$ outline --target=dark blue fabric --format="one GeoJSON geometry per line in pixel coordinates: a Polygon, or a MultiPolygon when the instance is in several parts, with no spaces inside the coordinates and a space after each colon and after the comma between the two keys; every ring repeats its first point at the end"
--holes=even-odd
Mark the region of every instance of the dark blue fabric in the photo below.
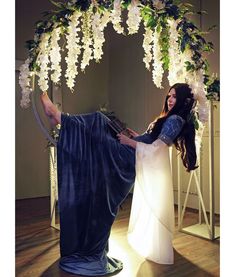
{"type": "MultiPolygon", "coordinates": [[[[123,145],[116,139],[112,137],[106,118],[99,112],[88,114],[71,116],[62,114],[61,128],[57,146],[58,168],[58,180],[60,223],[60,249],[61,253],[60,266],[65,271],[76,274],[82,275],[97,276],[115,272],[122,269],[122,262],[107,256],[108,248],[108,240],[111,228],[120,205],[127,195],[132,187],[135,179],[135,150],[127,145],[123,145]]],[[[152,143],[153,139],[146,133],[134,139],[146,143],[152,143]]]]}
{"type": "Polygon", "coordinates": [[[160,133],[158,137],[160,139],[169,146],[172,144],[173,144],[174,139],[177,137],[181,130],[185,122],[185,120],[181,117],[177,115],[170,115],[172,116],[168,117],[164,123],[160,133]]]}

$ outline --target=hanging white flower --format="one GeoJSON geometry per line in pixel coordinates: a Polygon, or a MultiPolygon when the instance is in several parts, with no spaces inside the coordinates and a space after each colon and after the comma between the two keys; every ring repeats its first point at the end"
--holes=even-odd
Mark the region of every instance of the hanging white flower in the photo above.
{"type": "Polygon", "coordinates": [[[122,20],[121,17],[121,0],[114,0],[114,4],[112,12],[111,19],[113,26],[114,29],[117,33],[122,34],[124,33],[124,28],[120,25],[122,24],[120,24],[122,20]]]}
{"type": "Polygon", "coordinates": [[[128,8],[128,18],[126,22],[128,26],[129,35],[130,34],[132,34],[137,33],[140,25],[141,19],[142,19],[140,14],[139,1],[137,0],[132,0],[131,3],[128,8]]]}
{"type": "Polygon", "coordinates": [[[88,11],[84,12],[83,16],[82,17],[82,29],[83,35],[82,40],[83,46],[82,46],[84,50],[82,59],[81,64],[81,70],[84,71],[86,66],[89,65],[90,60],[93,58],[92,44],[91,27],[91,20],[92,12],[90,8],[88,11]]]}
{"type": "Polygon", "coordinates": [[[20,67],[19,82],[21,89],[22,96],[20,104],[22,108],[26,108],[29,107],[30,100],[31,86],[30,84],[32,73],[29,68],[30,61],[29,57],[20,67]]]}
{"type": "Polygon", "coordinates": [[[176,72],[176,76],[178,80],[178,82],[187,82],[188,84],[188,79],[189,81],[192,77],[192,75],[190,71],[187,71],[186,66],[186,62],[192,62],[192,57],[193,53],[192,50],[188,49],[187,49],[182,53],[180,50],[179,57],[179,62],[178,70],[176,72]]]}
{"type": "Polygon", "coordinates": [[[104,29],[105,25],[103,24],[102,24],[100,15],[98,11],[92,15],[92,24],[93,38],[94,44],[93,42],[94,54],[94,58],[96,61],[97,63],[101,58],[103,53],[102,48],[103,44],[105,41],[104,33],[104,29]]]}
{"type": "Polygon", "coordinates": [[[48,67],[49,61],[49,52],[50,48],[49,44],[50,34],[46,33],[43,33],[41,36],[41,40],[39,46],[40,51],[37,58],[37,63],[40,68],[40,71],[36,73],[39,77],[38,84],[41,90],[43,91],[47,91],[49,86],[48,85],[48,78],[49,65],[48,67]]]}
{"type": "Polygon", "coordinates": [[[205,127],[205,125],[200,121],[198,121],[199,128],[197,129],[199,130],[195,130],[196,134],[195,132],[195,137],[196,153],[199,160],[200,157],[200,151],[202,142],[202,138],[205,127]]]}
{"type": "Polygon", "coordinates": [[[151,54],[152,44],[151,46],[153,39],[153,31],[149,28],[145,26],[145,32],[143,36],[144,36],[143,42],[144,56],[143,60],[147,69],[150,70],[150,64],[152,60],[152,52],[151,54]]]}
{"type": "Polygon", "coordinates": [[[159,88],[162,88],[162,84],[161,86],[164,71],[163,67],[163,63],[161,60],[161,56],[160,37],[160,33],[159,31],[158,33],[156,29],[155,32],[153,34],[153,67],[152,76],[154,84],[159,88]]]}
{"type": "Polygon", "coordinates": [[[199,117],[199,120],[203,123],[207,122],[208,121],[209,111],[208,101],[206,95],[206,90],[204,82],[204,73],[202,69],[199,70],[194,72],[195,78],[195,83],[193,84],[192,85],[195,98],[198,102],[197,109],[199,117]]]}
{"type": "Polygon", "coordinates": [[[79,45],[80,41],[79,34],[80,29],[79,25],[79,21],[81,14],[81,12],[77,11],[76,10],[70,18],[69,25],[67,31],[66,37],[67,43],[66,48],[68,49],[68,53],[66,58],[65,58],[67,65],[66,73],[65,74],[67,85],[72,91],[74,87],[75,83],[75,77],[77,76],[78,72],[77,66],[78,60],[78,56],[80,55],[81,51],[81,46],[79,45]]]}
{"type": "Polygon", "coordinates": [[[169,48],[168,52],[169,56],[169,67],[168,78],[170,86],[178,82],[184,82],[183,67],[183,58],[180,51],[178,41],[178,37],[179,35],[177,29],[177,22],[174,20],[168,20],[169,27],[169,48]]]}
{"type": "Polygon", "coordinates": [[[188,72],[186,75],[186,81],[192,89],[192,93],[194,94],[194,98],[197,102],[196,109],[196,113],[197,111],[199,119],[203,124],[208,121],[209,111],[208,100],[207,100],[205,87],[204,80],[204,73],[202,69],[200,69],[200,70],[192,72],[188,72]]]}
{"type": "Polygon", "coordinates": [[[111,12],[109,10],[105,10],[102,12],[101,21],[101,28],[104,29],[111,20],[111,12]]]}
{"type": "Polygon", "coordinates": [[[51,35],[51,47],[49,55],[50,56],[51,66],[51,70],[54,71],[51,75],[51,79],[54,83],[58,83],[60,79],[61,73],[61,64],[60,66],[61,60],[60,47],[58,43],[59,39],[60,39],[61,29],[59,28],[54,28],[51,35]]]}

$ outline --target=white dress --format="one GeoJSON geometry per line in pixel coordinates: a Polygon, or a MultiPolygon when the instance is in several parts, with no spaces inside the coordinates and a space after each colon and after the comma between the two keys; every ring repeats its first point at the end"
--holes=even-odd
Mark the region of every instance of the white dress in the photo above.
{"type": "Polygon", "coordinates": [[[151,144],[147,144],[140,142],[137,143],[136,152],[136,176],[128,232],[128,240],[131,245],[140,255],[149,260],[162,264],[173,264],[174,257],[173,252],[172,241],[174,229],[174,213],[173,190],[171,172],[169,153],[169,148],[162,140],[158,139],[151,144]]]}

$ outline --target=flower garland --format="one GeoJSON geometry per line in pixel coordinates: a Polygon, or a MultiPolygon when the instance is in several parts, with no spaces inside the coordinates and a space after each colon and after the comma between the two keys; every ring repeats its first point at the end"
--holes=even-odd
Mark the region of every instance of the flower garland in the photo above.
{"type": "Polygon", "coordinates": [[[126,22],[128,26],[128,28],[129,34],[133,34],[137,33],[140,25],[141,20],[142,20],[140,12],[139,3],[140,5],[139,1],[135,0],[132,0],[130,6],[128,8],[128,18],[126,22]]]}
{"type": "Polygon", "coordinates": [[[69,25],[67,31],[66,37],[67,43],[66,48],[68,49],[68,53],[66,58],[65,58],[67,65],[66,74],[65,74],[67,86],[73,91],[73,90],[75,83],[75,78],[78,72],[77,67],[78,56],[80,55],[81,51],[81,46],[79,45],[80,39],[78,36],[78,32],[80,31],[79,22],[80,16],[81,18],[81,13],[77,11],[70,17],[69,25]]]}
{"type": "Polygon", "coordinates": [[[163,63],[161,59],[161,53],[159,39],[160,41],[160,30],[158,33],[157,28],[153,34],[153,65],[152,78],[154,83],[158,88],[162,88],[162,84],[161,86],[164,71],[163,67],[163,63]]]}
{"type": "Polygon", "coordinates": [[[31,73],[29,69],[30,59],[28,58],[20,67],[19,82],[21,89],[22,96],[20,104],[22,108],[26,108],[29,107],[30,100],[31,86],[30,84],[32,72],[31,73]]]}
{"type": "Polygon", "coordinates": [[[121,0],[114,0],[113,9],[111,15],[111,19],[113,26],[114,30],[119,34],[124,34],[124,29],[121,25],[120,22],[122,21],[121,16],[121,0]]]}
{"type": "Polygon", "coordinates": [[[186,70],[186,62],[192,60],[193,54],[191,50],[187,50],[183,53],[180,52],[178,40],[179,36],[177,29],[178,22],[169,19],[168,23],[170,27],[169,32],[170,33],[169,37],[170,41],[169,54],[170,59],[168,79],[171,86],[176,83],[184,82],[188,83],[191,88],[194,98],[197,102],[196,109],[197,114],[198,112],[198,119],[204,124],[208,119],[208,110],[207,101],[204,82],[203,74],[202,70],[193,72],[186,70]]]}
{"type": "Polygon", "coordinates": [[[61,56],[60,51],[61,49],[58,43],[58,42],[60,39],[61,30],[58,26],[58,28],[53,29],[51,37],[51,49],[49,53],[49,55],[51,63],[51,70],[54,71],[51,75],[51,79],[54,83],[58,83],[60,79],[61,73],[61,68],[60,64],[61,60],[61,56]]]}
{"type": "Polygon", "coordinates": [[[161,0],[144,1],[134,0],[125,1],[119,0],[100,1],[92,0],[71,0],[64,3],[52,2],[58,9],[50,13],[45,21],[39,21],[36,25],[34,39],[26,42],[29,50],[29,57],[21,67],[19,80],[22,91],[21,107],[29,107],[30,83],[30,79],[33,71],[39,76],[38,84],[42,91],[48,90],[48,74],[51,69],[51,80],[55,83],[60,82],[61,70],[61,56],[59,43],[60,37],[65,32],[68,52],[66,59],[67,67],[65,75],[68,87],[73,91],[79,65],[83,72],[93,57],[98,63],[104,54],[102,48],[105,41],[104,30],[110,20],[116,32],[124,35],[124,29],[121,25],[122,19],[122,10],[127,8],[128,16],[126,22],[129,34],[133,34],[138,32],[141,20],[144,24],[144,35],[143,42],[144,56],[143,61],[148,71],[153,65],[152,76],[153,81],[157,87],[162,88],[162,81],[164,70],[168,70],[168,78],[170,85],[179,82],[185,82],[189,84],[198,103],[196,109],[200,121],[204,123],[208,117],[207,97],[212,98],[215,94],[219,95],[219,80],[211,77],[207,74],[208,64],[202,52],[209,52],[213,50],[213,45],[202,37],[202,31],[185,16],[189,11],[189,5],[172,0],[165,1],[161,0]],[[80,64],[78,60],[82,48],[83,52],[80,64]],[[83,33],[80,40],[79,32],[83,33]]]}
{"type": "Polygon", "coordinates": [[[153,31],[149,28],[145,26],[145,32],[143,36],[144,36],[143,43],[144,55],[143,62],[145,63],[145,67],[149,70],[150,70],[150,64],[152,60],[152,54],[151,49],[152,51],[152,45],[151,45],[153,41],[153,31]]]}
{"type": "Polygon", "coordinates": [[[81,70],[84,71],[86,66],[89,65],[90,60],[93,58],[92,53],[93,53],[92,46],[91,26],[91,19],[92,13],[90,8],[88,11],[84,12],[83,16],[82,17],[82,28],[83,36],[82,40],[83,46],[82,46],[84,50],[82,59],[81,64],[81,70]]]}

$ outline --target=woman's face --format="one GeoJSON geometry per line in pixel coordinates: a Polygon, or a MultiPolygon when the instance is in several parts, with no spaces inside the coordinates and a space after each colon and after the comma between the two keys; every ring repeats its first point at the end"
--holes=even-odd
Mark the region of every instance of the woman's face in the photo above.
{"type": "Polygon", "coordinates": [[[174,88],[172,88],[169,92],[167,96],[168,97],[167,101],[168,111],[170,111],[174,106],[176,102],[176,93],[174,88]]]}

